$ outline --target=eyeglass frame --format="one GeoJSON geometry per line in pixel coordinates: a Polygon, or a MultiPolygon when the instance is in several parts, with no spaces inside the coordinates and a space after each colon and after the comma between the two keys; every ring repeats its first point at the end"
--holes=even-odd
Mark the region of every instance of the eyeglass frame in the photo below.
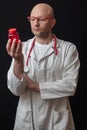
{"type": "Polygon", "coordinates": [[[54,18],[49,16],[43,17],[37,17],[33,16],[29,16],[27,17],[28,21],[32,21],[32,22],[36,20],[34,19],[36,19],[41,22],[43,22],[47,20],[48,19],[54,19],[54,18]],[[31,20],[31,18],[32,18],[32,19],[31,20]]]}

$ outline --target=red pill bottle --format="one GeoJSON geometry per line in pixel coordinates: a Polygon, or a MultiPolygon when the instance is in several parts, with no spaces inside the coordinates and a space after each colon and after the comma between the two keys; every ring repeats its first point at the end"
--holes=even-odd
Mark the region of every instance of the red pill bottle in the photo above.
{"type": "Polygon", "coordinates": [[[19,37],[19,35],[16,28],[10,28],[8,31],[8,39],[11,39],[11,42],[15,37],[16,39],[17,42],[15,43],[18,43],[19,37]]]}

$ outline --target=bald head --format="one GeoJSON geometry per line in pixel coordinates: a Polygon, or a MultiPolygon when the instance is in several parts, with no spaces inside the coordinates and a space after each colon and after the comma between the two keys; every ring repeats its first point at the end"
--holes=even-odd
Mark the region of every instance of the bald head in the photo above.
{"type": "Polygon", "coordinates": [[[48,4],[44,3],[40,3],[36,5],[35,5],[31,11],[31,14],[29,15],[34,15],[32,14],[36,15],[34,14],[38,15],[49,16],[54,18],[54,13],[53,8],[48,4]]]}

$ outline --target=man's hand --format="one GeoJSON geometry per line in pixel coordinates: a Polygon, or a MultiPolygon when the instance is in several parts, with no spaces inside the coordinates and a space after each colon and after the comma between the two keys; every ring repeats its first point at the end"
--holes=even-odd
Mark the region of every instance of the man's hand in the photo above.
{"type": "Polygon", "coordinates": [[[26,73],[24,75],[26,79],[26,87],[33,90],[33,91],[40,92],[39,87],[39,83],[33,81],[28,77],[26,73]]]}
{"type": "Polygon", "coordinates": [[[21,79],[24,72],[24,68],[23,70],[24,66],[23,59],[22,49],[22,45],[21,40],[18,40],[18,43],[16,43],[16,39],[13,40],[11,44],[11,40],[10,38],[7,42],[6,48],[8,55],[12,57],[13,59],[14,57],[14,72],[16,76],[20,79],[21,79]]]}
{"type": "Polygon", "coordinates": [[[16,39],[13,40],[11,44],[11,40],[10,38],[7,42],[6,48],[8,55],[15,59],[17,62],[20,62],[20,60],[22,56],[22,44],[20,40],[19,39],[17,44],[16,41],[16,39]]]}

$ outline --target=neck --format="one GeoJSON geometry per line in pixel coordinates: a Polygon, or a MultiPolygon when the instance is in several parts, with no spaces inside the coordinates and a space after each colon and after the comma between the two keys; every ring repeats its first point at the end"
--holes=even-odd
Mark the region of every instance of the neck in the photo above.
{"type": "Polygon", "coordinates": [[[52,41],[53,35],[52,34],[47,37],[46,38],[36,37],[36,41],[40,43],[41,44],[48,44],[52,41]]]}

